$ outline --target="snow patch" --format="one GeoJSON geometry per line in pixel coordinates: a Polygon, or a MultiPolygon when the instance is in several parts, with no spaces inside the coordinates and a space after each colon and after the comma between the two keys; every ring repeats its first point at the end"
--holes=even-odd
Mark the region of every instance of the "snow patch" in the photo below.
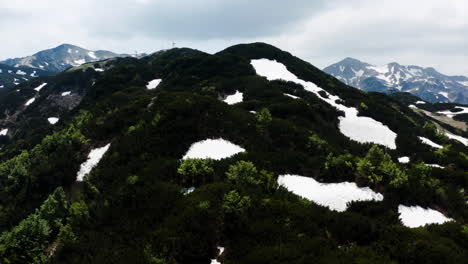
{"type": "Polygon", "coordinates": [[[230,105],[237,104],[237,103],[241,103],[243,100],[243,93],[236,91],[236,93],[232,95],[227,96],[224,102],[230,105]]]}
{"type": "Polygon", "coordinates": [[[155,79],[153,80],[148,82],[147,86],[146,84],[147,89],[151,90],[157,88],[162,81],[162,79],[155,79]]]}
{"type": "Polygon", "coordinates": [[[456,115],[463,114],[464,114],[468,113],[468,107],[465,107],[457,106],[453,108],[456,109],[462,109],[462,111],[457,112],[453,112],[449,110],[443,111],[438,111],[437,113],[446,115],[451,118],[456,115]]]}
{"type": "Polygon", "coordinates": [[[92,58],[93,59],[97,59],[97,57],[93,51],[89,51],[88,54],[88,56],[92,58]]]}
{"type": "Polygon", "coordinates": [[[78,59],[80,60],[75,60],[74,63],[74,65],[78,66],[83,64],[87,62],[86,61],[85,59],[78,59]]]}
{"type": "Polygon", "coordinates": [[[432,147],[441,149],[444,147],[432,141],[431,140],[424,137],[418,137],[422,142],[423,143],[428,145],[432,147]]]}
{"type": "MultiPolygon", "coordinates": [[[[225,249],[224,247],[220,247],[218,246],[219,253],[217,257],[217,258],[222,255],[225,249]]],[[[211,262],[211,264],[222,264],[218,261],[217,260],[217,259],[212,259],[211,262]]]]}
{"type": "Polygon", "coordinates": [[[417,101],[416,104],[426,104],[426,102],[422,101],[417,101]]]}
{"type": "Polygon", "coordinates": [[[438,92],[438,94],[442,95],[447,98],[449,98],[448,95],[448,93],[446,92],[438,92]]]}
{"type": "Polygon", "coordinates": [[[35,101],[35,98],[32,98],[28,100],[25,104],[25,106],[29,106],[31,104],[35,101]]]}
{"type": "Polygon", "coordinates": [[[189,159],[210,159],[219,160],[230,157],[242,152],[245,152],[245,149],[226,140],[220,138],[218,139],[209,139],[198,142],[192,144],[187,153],[183,156],[182,160],[189,159]]]}
{"type": "Polygon", "coordinates": [[[8,129],[2,129],[0,132],[0,136],[6,136],[8,132],[8,129]]]}
{"type": "Polygon", "coordinates": [[[406,156],[404,157],[397,158],[399,159],[397,160],[401,163],[405,164],[410,162],[410,158],[406,156]]]}
{"type": "Polygon", "coordinates": [[[442,166],[437,164],[425,164],[426,166],[438,168],[446,168],[442,166]]]}
{"type": "Polygon", "coordinates": [[[64,92],[60,95],[64,96],[67,96],[71,94],[71,91],[66,91],[68,92],[64,92]]]}
{"type": "Polygon", "coordinates": [[[284,187],[288,190],[297,195],[312,201],[320,205],[325,206],[333,210],[340,212],[346,211],[348,202],[355,201],[383,201],[383,195],[372,191],[369,187],[360,188],[354,183],[350,182],[334,183],[322,183],[318,182],[312,178],[295,175],[280,175],[278,178],[278,184],[284,187]]]}
{"type": "Polygon", "coordinates": [[[48,122],[53,125],[57,123],[59,120],[59,118],[55,117],[50,117],[49,119],[48,117],[48,122]]]}
{"type": "Polygon", "coordinates": [[[425,209],[419,206],[409,206],[399,205],[398,210],[400,215],[400,219],[405,226],[412,228],[420,227],[429,224],[442,224],[449,221],[453,221],[453,219],[447,218],[441,213],[435,210],[431,209],[425,209]]]}
{"type": "Polygon", "coordinates": [[[89,153],[87,161],[81,164],[79,172],[77,174],[77,181],[83,181],[84,176],[90,173],[93,168],[96,167],[104,155],[108,150],[111,144],[110,143],[105,146],[101,148],[98,148],[94,149],[89,153]]]}
{"type": "Polygon", "coordinates": [[[100,68],[95,68],[94,70],[97,72],[104,72],[104,69],[100,68]]]}
{"type": "Polygon", "coordinates": [[[35,88],[33,89],[38,92],[44,87],[48,84],[46,83],[44,83],[39,86],[35,88]]]}
{"type": "Polygon", "coordinates": [[[336,103],[337,100],[342,100],[338,96],[332,95],[327,92],[313,83],[304,81],[300,79],[287,70],[286,66],[276,61],[265,59],[260,59],[258,60],[252,60],[251,63],[258,75],[265,77],[269,80],[276,80],[281,79],[287,81],[291,81],[302,85],[304,89],[315,94],[321,99],[339,110],[345,112],[345,117],[339,117],[340,122],[339,127],[342,133],[353,140],[363,143],[373,143],[380,144],[392,149],[396,149],[396,134],[383,124],[371,118],[358,116],[358,110],[353,107],[349,107],[336,103]],[[323,98],[318,92],[324,91],[328,96],[328,98],[323,98]],[[366,134],[362,132],[366,130],[366,134]]]}
{"type": "Polygon", "coordinates": [[[456,140],[460,142],[466,146],[468,146],[468,139],[465,138],[457,135],[455,135],[447,131],[444,132],[447,137],[451,139],[456,140]]]}
{"type": "Polygon", "coordinates": [[[285,96],[295,99],[300,99],[300,97],[296,96],[286,93],[284,93],[285,96]]]}

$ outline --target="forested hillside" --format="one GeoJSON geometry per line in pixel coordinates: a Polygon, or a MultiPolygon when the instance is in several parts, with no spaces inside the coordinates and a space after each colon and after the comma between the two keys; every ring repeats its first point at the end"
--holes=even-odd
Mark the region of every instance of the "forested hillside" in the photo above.
{"type": "MultiPolygon", "coordinates": [[[[87,64],[52,77],[37,77],[0,96],[0,142],[2,146],[0,153],[0,263],[320,263],[465,263],[468,258],[468,148],[463,142],[468,132],[452,127],[440,130],[443,124],[412,107],[419,98],[360,91],[348,86],[297,57],[264,43],[233,46],[213,55],[186,48],[167,49],[139,59],[129,57],[87,64]]],[[[427,109],[434,112],[446,109],[427,109]]]]}

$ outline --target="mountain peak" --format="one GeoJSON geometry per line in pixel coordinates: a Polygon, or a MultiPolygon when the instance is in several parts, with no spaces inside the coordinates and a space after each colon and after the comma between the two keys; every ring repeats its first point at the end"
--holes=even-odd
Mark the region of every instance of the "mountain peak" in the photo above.
{"type": "Polygon", "coordinates": [[[349,57],[324,69],[324,71],[334,76],[346,84],[366,91],[374,91],[378,92],[391,93],[395,91],[410,92],[430,102],[446,102],[447,98],[453,102],[462,103],[468,102],[468,92],[466,88],[467,83],[463,77],[449,76],[440,73],[432,67],[427,68],[414,65],[402,65],[397,62],[392,62],[388,64],[380,66],[375,66],[349,57]],[[464,96],[457,96],[462,93],[464,96]],[[444,97],[440,97],[443,93],[444,97]]]}
{"type": "Polygon", "coordinates": [[[365,64],[365,63],[357,59],[349,57],[346,57],[346,58],[339,62],[337,63],[340,64],[365,64]]]}

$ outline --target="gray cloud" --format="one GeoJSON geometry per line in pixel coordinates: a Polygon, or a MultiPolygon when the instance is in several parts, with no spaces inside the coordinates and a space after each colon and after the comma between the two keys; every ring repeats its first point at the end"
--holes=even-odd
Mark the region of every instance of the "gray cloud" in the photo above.
{"type": "Polygon", "coordinates": [[[169,1],[135,1],[125,0],[121,1],[101,0],[93,7],[101,11],[109,10],[108,12],[102,12],[103,16],[91,18],[88,22],[93,34],[107,34],[119,37],[126,37],[133,35],[149,35],[162,38],[188,40],[200,40],[226,38],[247,38],[271,35],[281,33],[294,23],[308,18],[324,8],[324,1],[296,0],[282,1],[260,0],[255,1],[249,0],[226,1],[216,0],[203,0],[193,1],[189,0],[169,1]],[[107,8],[113,6],[112,11],[107,8]]]}
{"type": "Polygon", "coordinates": [[[0,0],[0,25],[4,38],[0,52],[0,58],[25,55],[66,42],[93,49],[108,49],[120,52],[131,52],[135,50],[150,52],[169,47],[173,40],[181,45],[214,52],[240,42],[266,41],[287,50],[319,67],[323,67],[349,56],[377,64],[397,61],[401,63],[435,67],[445,73],[468,75],[468,18],[468,3],[464,0],[378,0],[292,0],[288,1],[266,0],[173,0],[169,1],[155,0],[38,0],[34,1],[22,0],[0,0]]]}

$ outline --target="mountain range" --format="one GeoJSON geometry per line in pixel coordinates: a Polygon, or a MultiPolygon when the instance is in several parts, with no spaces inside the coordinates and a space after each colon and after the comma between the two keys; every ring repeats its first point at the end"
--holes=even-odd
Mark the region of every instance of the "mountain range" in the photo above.
{"type": "Polygon", "coordinates": [[[251,263],[465,263],[468,258],[468,134],[464,115],[468,114],[468,106],[454,103],[432,103],[405,92],[386,94],[355,89],[292,54],[265,43],[234,45],[212,55],[192,48],[176,48],[160,51],[141,58],[121,57],[74,67],[51,76],[40,76],[0,91],[0,263],[86,264],[90,263],[137,264],[173,263],[188,264],[251,263]]]}
{"type": "Polygon", "coordinates": [[[81,65],[86,63],[104,60],[115,57],[130,56],[125,54],[118,54],[108,51],[103,50],[93,51],[82,48],[74,45],[66,44],[59,45],[60,46],[38,52],[33,55],[21,58],[14,58],[0,61],[0,87],[7,88],[11,87],[35,77],[40,76],[52,75],[63,71],[69,68],[81,65]]]}
{"type": "Polygon", "coordinates": [[[409,66],[401,65],[395,62],[381,66],[377,66],[351,58],[347,58],[339,62],[325,68],[324,71],[334,76],[345,84],[358,88],[365,91],[372,91],[388,93],[401,92],[409,92],[429,102],[452,102],[466,104],[468,103],[468,77],[462,76],[448,76],[440,73],[433,68],[426,68],[418,66],[409,66]]]}

